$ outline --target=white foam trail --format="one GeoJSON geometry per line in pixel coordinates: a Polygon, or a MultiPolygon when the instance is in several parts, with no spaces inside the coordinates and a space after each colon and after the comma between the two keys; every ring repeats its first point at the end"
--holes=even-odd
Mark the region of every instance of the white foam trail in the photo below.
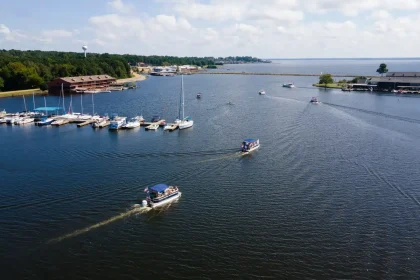
{"type": "Polygon", "coordinates": [[[238,152],[232,155],[229,155],[221,157],[215,158],[204,160],[197,162],[198,163],[202,163],[206,162],[215,161],[219,160],[226,159],[234,158],[242,156],[242,153],[240,152],[238,152]]]}
{"type": "Polygon", "coordinates": [[[145,213],[151,210],[151,208],[147,207],[141,207],[139,208],[135,208],[126,212],[122,213],[118,215],[101,222],[95,224],[75,231],[71,233],[50,240],[46,243],[55,243],[60,242],[66,239],[72,238],[98,228],[106,225],[134,214],[141,213],[145,213]]]}

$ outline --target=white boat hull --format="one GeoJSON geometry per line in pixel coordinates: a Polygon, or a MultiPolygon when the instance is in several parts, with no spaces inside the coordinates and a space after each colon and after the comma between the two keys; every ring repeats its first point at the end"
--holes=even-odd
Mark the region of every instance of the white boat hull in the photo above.
{"type": "Polygon", "coordinates": [[[123,128],[127,129],[131,129],[135,128],[140,127],[140,122],[130,122],[123,126],[123,128]]]}
{"type": "Polygon", "coordinates": [[[182,121],[179,125],[179,129],[186,129],[192,127],[194,122],[191,120],[189,121],[182,121]]]}
{"type": "Polygon", "coordinates": [[[248,154],[260,148],[260,144],[256,146],[255,146],[247,151],[241,153],[245,154],[248,154]]]}
{"type": "Polygon", "coordinates": [[[155,208],[157,208],[163,206],[176,200],[180,198],[182,193],[180,192],[178,192],[178,194],[171,197],[160,202],[155,203],[151,203],[150,206],[150,207],[154,209],[155,208]]]}

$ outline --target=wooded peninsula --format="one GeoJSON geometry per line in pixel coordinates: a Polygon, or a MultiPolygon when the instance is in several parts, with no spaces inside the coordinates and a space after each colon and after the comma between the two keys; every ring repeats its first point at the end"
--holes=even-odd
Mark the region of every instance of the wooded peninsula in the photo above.
{"type": "Polygon", "coordinates": [[[106,74],[119,79],[131,77],[131,65],[137,65],[137,63],[143,63],[147,65],[159,66],[174,65],[182,65],[211,66],[217,64],[222,64],[228,62],[256,63],[264,61],[257,58],[247,56],[241,57],[213,58],[215,57],[185,57],[163,56],[145,56],[133,55],[101,54],[89,53],[86,58],[82,53],[69,52],[41,51],[0,50],[0,91],[6,91],[37,88],[43,90],[47,90],[47,83],[58,77],[94,75],[106,74]]]}

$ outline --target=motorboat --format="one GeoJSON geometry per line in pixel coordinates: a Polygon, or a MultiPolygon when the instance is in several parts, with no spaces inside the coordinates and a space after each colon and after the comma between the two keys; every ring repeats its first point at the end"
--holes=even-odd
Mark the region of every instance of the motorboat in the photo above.
{"type": "Polygon", "coordinates": [[[312,97],[310,101],[310,103],[315,104],[319,104],[320,103],[317,97],[312,97]]]}
{"type": "Polygon", "coordinates": [[[151,124],[144,129],[148,130],[157,130],[159,128],[159,124],[155,123],[153,123],[151,124]]]}
{"type": "Polygon", "coordinates": [[[282,85],[284,86],[283,87],[289,88],[293,88],[296,86],[292,83],[286,83],[282,85]]]}
{"type": "Polygon", "coordinates": [[[159,184],[154,186],[145,188],[144,190],[147,194],[146,200],[142,200],[142,206],[144,207],[157,208],[175,201],[180,198],[182,193],[179,191],[178,187],[174,186],[169,186],[165,184],[159,184]]]}
{"type": "Polygon", "coordinates": [[[132,118],[122,127],[126,129],[131,129],[135,128],[140,127],[140,124],[139,117],[135,117],[133,118],[132,118]]]}
{"type": "Polygon", "coordinates": [[[20,120],[16,120],[14,124],[17,125],[22,125],[34,122],[35,119],[31,117],[24,117],[22,118],[18,119],[20,120]]]}
{"type": "Polygon", "coordinates": [[[197,99],[201,99],[201,94],[199,92],[197,95],[197,99]]]}
{"type": "Polygon", "coordinates": [[[265,90],[260,90],[259,93],[261,95],[265,95],[266,94],[265,90]]]}
{"type": "Polygon", "coordinates": [[[259,148],[260,146],[259,139],[246,139],[242,142],[241,151],[243,154],[247,154],[259,148]]]}
{"type": "Polygon", "coordinates": [[[182,120],[179,124],[179,129],[186,129],[192,127],[194,123],[191,117],[188,117],[188,116],[184,118],[184,106],[185,100],[184,95],[184,91],[183,74],[181,77],[181,96],[182,114],[182,120]]]}
{"type": "Polygon", "coordinates": [[[391,93],[398,93],[398,90],[393,89],[392,91],[391,89],[391,93]]]}
{"type": "Polygon", "coordinates": [[[0,118],[4,117],[5,115],[6,117],[6,113],[7,114],[5,110],[1,110],[3,111],[0,111],[0,118]]]}
{"type": "Polygon", "coordinates": [[[103,117],[101,118],[96,120],[92,123],[92,127],[95,128],[103,128],[111,124],[110,123],[110,122],[108,117],[103,117]]]}
{"type": "Polygon", "coordinates": [[[41,126],[47,126],[51,124],[55,121],[53,118],[44,117],[41,121],[35,123],[36,125],[41,126]]]}
{"type": "Polygon", "coordinates": [[[116,115],[113,115],[115,116],[111,119],[109,129],[112,130],[117,130],[123,127],[126,123],[126,117],[120,117],[116,115]]]}
{"type": "Polygon", "coordinates": [[[233,105],[235,104],[229,101],[227,104],[228,105],[233,105]]]}

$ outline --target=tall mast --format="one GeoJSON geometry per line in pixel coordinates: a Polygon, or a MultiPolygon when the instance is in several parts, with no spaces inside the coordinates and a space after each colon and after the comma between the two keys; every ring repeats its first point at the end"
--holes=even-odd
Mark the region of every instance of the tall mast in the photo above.
{"type": "Polygon", "coordinates": [[[72,94],[71,97],[69,108],[69,112],[71,112],[71,115],[73,113],[72,108],[72,94]]]}
{"type": "Polygon", "coordinates": [[[95,111],[94,105],[94,101],[93,92],[92,95],[92,108],[93,106],[92,112],[92,116],[96,115],[95,114],[94,110],[95,111]]]}
{"type": "Polygon", "coordinates": [[[26,113],[27,111],[26,101],[24,95],[22,95],[24,103],[25,111],[26,113]]]}
{"type": "Polygon", "coordinates": [[[46,99],[44,95],[44,101],[45,111],[46,115],[48,115],[47,112],[46,99]]]}
{"type": "Polygon", "coordinates": [[[81,113],[83,116],[83,105],[82,94],[80,95],[81,97],[81,113]]]}
{"type": "Polygon", "coordinates": [[[181,76],[182,78],[181,88],[182,92],[182,121],[184,118],[184,88],[183,79],[183,75],[181,76]]]}
{"type": "Polygon", "coordinates": [[[63,108],[64,114],[66,114],[65,109],[65,99],[64,101],[65,97],[64,99],[65,95],[64,97],[63,83],[61,84],[61,88],[63,99],[63,108]]]}
{"type": "Polygon", "coordinates": [[[36,108],[35,104],[34,91],[33,93],[33,107],[34,111],[36,108]]]}

